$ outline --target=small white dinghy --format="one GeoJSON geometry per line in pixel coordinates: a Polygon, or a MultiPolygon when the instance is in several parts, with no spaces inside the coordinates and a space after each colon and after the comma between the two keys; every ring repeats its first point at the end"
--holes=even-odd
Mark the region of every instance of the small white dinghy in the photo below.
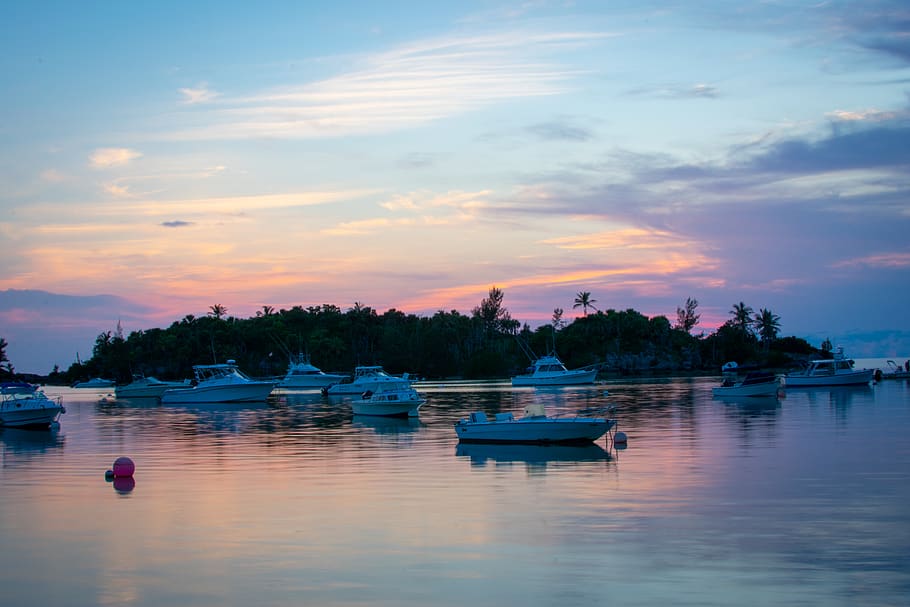
{"type": "Polygon", "coordinates": [[[390,417],[417,417],[419,409],[427,401],[413,388],[381,389],[375,392],[369,391],[363,393],[361,399],[352,401],[352,407],[354,415],[366,415],[390,417]]]}

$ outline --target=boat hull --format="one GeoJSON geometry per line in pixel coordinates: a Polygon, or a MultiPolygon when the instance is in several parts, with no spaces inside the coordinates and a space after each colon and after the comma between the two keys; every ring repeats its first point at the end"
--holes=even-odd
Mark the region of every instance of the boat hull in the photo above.
{"type": "Polygon", "coordinates": [[[541,419],[524,419],[504,421],[474,422],[463,420],[456,422],[455,427],[459,440],[464,442],[487,443],[561,444],[580,444],[593,442],[602,436],[616,424],[615,420],[595,418],[543,418],[541,419]]]}
{"type": "Polygon", "coordinates": [[[13,402],[4,403],[0,413],[0,426],[15,428],[45,428],[56,422],[59,417],[65,410],[62,405],[49,401],[45,404],[22,404],[18,406],[13,402]]]}
{"type": "Polygon", "coordinates": [[[161,403],[166,404],[209,403],[254,402],[265,402],[276,384],[269,382],[251,382],[241,384],[209,386],[199,386],[188,388],[167,389],[161,396],[161,403]]]}
{"type": "Polygon", "coordinates": [[[834,386],[860,385],[867,384],[872,381],[874,373],[874,369],[863,369],[846,373],[842,373],[823,375],[788,374],[784,378],[785,385],[788,387],[811,387],[834,386]]]}
{"type": "Polygon", "coordinates": [[[347,376],[323,374],[325,375],[301,376],[294,376],[286,377],[278,383],[278,387],[290,389],[318,389],[326,387],[341,381],[347,376]]]}
{"type": "Polygon", "coordinates": [[[115,386],[115,382],[112,380],[108,380],[97,378],[77,383],[71,387],[79,389],[107,389],[115,386]]]}
{"type": "Polygon", "coordinates": [[[516,376],[511,379],[512,386],[551,386],[570,385],[589,384],[594,383],[597,372],[596,368],[595,370],[577,371],[571,371],[562,374],[546,375],[526,375],[516,376]]]}
{"type": "Polygon", "coordinates": [[[118,398],[160,398],[166,390],[189,388],[189,384],[182,382],[161,382],[157,383],[136,383],[123,386],[119,386],[115,388],[115,396],[118,398]]]}
{"type": "Polygon", "coordinates": [[[398,379],[391,379],[387,380],[369,380],[356,382],[331,384],[325,392],[330,396],[340,396],[361,395],[366,392],[374,392],[410,389],[410,383],[404,380],[398,379]]]}
{"type": "Polygon", "coordinates": [[[417,401],[393,403],[370,403],[369,401],[361,402],[356,401],[352,403],[353,414],[358,415],[365,415],[389,417],[415,417],[419,415],[419,408],[423,405],[425,401],[417,401]]]}

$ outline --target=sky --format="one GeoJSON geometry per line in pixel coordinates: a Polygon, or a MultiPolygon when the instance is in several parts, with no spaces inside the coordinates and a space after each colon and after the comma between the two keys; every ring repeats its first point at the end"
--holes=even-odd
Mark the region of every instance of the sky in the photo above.
{"type": "Polygon", "coordinates": [[[468,314],[496,285],[512,317],[533,327],[550,321],[556,307],[571,321],[576,294],[589,291],[597,309],[630,309],[676,321],[676,310],[694,297],[702,320],[693,333],[714,331],[738,302],[779,315],[782,333],[845,346],[852,357],[910,354],[910,7],[899,1],[822,2],[462,1],[457,2],[17,2],[4,4],[0,26],[0,329],[17,371],[43,373],[89,357],[96,335],[122,326],[124,332],[167,326],[189,314],[202,316],[216,303],[242,319],[267,306],[362,305],[431,317],[438,309],[468,314]]]}

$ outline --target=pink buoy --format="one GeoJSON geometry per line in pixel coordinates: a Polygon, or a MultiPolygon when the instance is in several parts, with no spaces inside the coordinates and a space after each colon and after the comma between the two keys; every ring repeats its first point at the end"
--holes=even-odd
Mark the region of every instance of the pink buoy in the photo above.
{"type": "Polygon", "coordinates": [[[135,480],[131,477],[118,477],[113,479],[113,487],[116,492],[121,495],[129,494],[135,487],[135,480]]]}
{"type": "Polygon", "coordinates": [[[121,477],[132,477],[135,471],[135,466],[132,460],[127,457],[120,457],[115,460],[112,470],[114,478],[121,477]]]}

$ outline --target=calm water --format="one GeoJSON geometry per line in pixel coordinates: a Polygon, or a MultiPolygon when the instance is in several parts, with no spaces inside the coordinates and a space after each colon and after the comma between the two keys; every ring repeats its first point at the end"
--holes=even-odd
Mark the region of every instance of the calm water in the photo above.
{"type": "Polygon", "coordinates": [[[259,406],[163,406],[146,403],[105,402],[102,392],[58,389],[67,407],[58,433],[0,430],[0,603],[7,605],[327,605],[724,605],[906,605],[910,583],[910,383],[892,380],[864,388],[789,390],[781,401],[726,402],[710,398],[711,378],[613,382],[593,388],[513,390],[504,383],[440,383],[421,386],[429,400],[417,422],[352,417],[349,407],[326,401],[317,393],[288,393],[259,406]],[[629,447],[616,451],[605,438],[588,447],[526,447],[458,446],[451,423],[471,410],[518,411],[528,402],[545,402],[551,412],[605,404],[605,387],[629,447]],[[121,454],[136,462],[135,486],[106,483],[104,473],[121,454]]]}

